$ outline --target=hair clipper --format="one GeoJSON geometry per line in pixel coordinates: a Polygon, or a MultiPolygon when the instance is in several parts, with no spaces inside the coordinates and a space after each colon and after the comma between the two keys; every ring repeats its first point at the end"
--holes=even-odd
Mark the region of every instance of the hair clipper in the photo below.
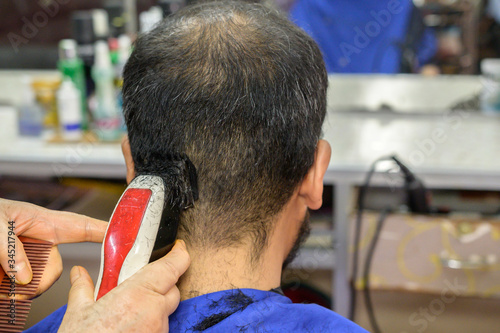
{"type": "Polygon", "coordinates": [[[165,208],[165,182],[160,176],[142,175],[136,177],[129,185],[121,197],[113,212],[108,225],[101,251],[101,263],[99,276],[96,286],[94,299],[97,300],[149,263],[165,255],[172,247],[176,237],[179,217],[178,209],[174,207],[165,208]]]}

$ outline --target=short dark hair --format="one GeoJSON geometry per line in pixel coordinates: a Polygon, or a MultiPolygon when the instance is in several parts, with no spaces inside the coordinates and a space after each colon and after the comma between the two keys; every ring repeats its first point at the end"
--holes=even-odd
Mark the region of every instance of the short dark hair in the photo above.
{"type": "Polygon", "coordinates": [[[235,245],[244,240],[252,240],[258,250],[266,245],[273,219],[282,209],[312,165],[326,110],[327,75],[321,53],[314,41],[277,11],[260,4],[233,1],[202,3],[186,7],[163,21],[152,31],[139,37],[124,72],[124,112],[136,173],[153,173],[163,168],[171,154],[186,153],[198,171],[199,199],[194,208],[182,212],[179,233],[189,244],[206,248],[216,248],[235,245]]]}

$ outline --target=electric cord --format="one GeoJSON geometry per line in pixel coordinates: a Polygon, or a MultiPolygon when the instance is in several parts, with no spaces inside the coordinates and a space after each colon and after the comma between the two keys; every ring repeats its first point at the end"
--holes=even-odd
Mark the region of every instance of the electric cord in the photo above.
{"type": "Polygon", "coordinates": [[[391,207],[386,207],[381,213],[377,221],[375,233],[371,241],[366,255],[363,272],[363,286],[362,290],[364,295],[365,305],[369,319],[370,323],[374,333],[382,333],[376,319],[372,301],[370,293],[370,281],[369,276],[374,255],[375,251],[380,235],[382,229],[387,216],[391,211],[391,207]]]}
{"type": "Polygon", "coordinates": [[[350,286],[351,291],[350,298],[349,318],[353,321],[355,320],[355,310],[357,297],[356,292],[356,280],[358,276],[358,269],[359,249],[360,237],[362,222],[362,216],[364,209],[366,194],[377,165],[380,161],[393,161],[399,166],[401,174],[404,176],[408,207],[412,213],[427,214],[432,212],[428,202],[428,192],[424,185],[409,168],[394,155],[386,157],[382,157],[373,162],[366,176],[363,184],[359,190],[357,200],[357,210],[354,231],[354,247],[352,261],[352,274],[350,286]]]}
{"type": "Polygon", "coordinates": [[[362,215],[364,208],[364,204],[367,190],[371,181],[371,179],[375,171],[376,167],[379,162],[393,160],[393,156],[386,156],[380,158],[373,162],[366,176],[363,184],[360,188],[358,193],[357,204],[357,211],[354,232],[354,248],[353,253],[352,272],[352,276],[350,285],[351,293],[350,302],[349,317],[353,322],[355,318],[356,290],[355,285],[358,272],[358,266],[359,248],[360,236],[362,220],[362,215]]]}

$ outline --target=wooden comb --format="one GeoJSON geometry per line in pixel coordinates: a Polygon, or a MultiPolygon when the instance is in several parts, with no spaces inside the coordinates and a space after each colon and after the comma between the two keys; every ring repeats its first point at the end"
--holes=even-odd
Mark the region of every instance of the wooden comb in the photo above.
{"type": "Polygon", "coordinates": [[[9,275],[13,273],[10,270],[7,274],[0,269],[3,276],[0,286],[0,294],[9,295],[9,297],[0,299],[0,332],[21,332],[24,328],[31,306],[32,298],[34,298],[44,271],[53,244],[49,242],[23,237],[19,237],[31,266],[33,275],[31,282],[25,285],[12,284],[9,275]],[[21,295],[25,296],[23,300],[13,298],[21,295]]]}

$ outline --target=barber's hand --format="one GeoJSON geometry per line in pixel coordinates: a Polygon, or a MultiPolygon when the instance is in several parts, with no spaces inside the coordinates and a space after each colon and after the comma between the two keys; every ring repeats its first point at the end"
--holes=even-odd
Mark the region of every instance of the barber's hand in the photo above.
{"type": "Polygon", "coordinates": [[[59,332],[145,332],[151,333],[160,332],[168,332],[168,316],[174,312],[180,302],[180,293],[176,286],[177,279],[188,269],[190,262],[190,258],[183,241],[177,241],[171,252],[162,258],[146,266],[97,301],[93,302],[94,288],[92,280],[84,268],[76,266],[71,270],[70,278],[72,285],[69,295],[67,310],[60,327],[59,332]]]}
{"type": "Polygon", "coordinates": [[[28,284],[32,278],[32,272],[31,267],[18,236],[23,236],[52,242],[54,246],[51,250],[43,275],[38,287],[37,295],[41,294],[51,286],[59,277],[62,271],[62,261],[56,246],[57,244],[89,241],[94,242],[102,242],[108,224],[102,221],[69,212],[53,211],[26,203],[0,199],[0,264],[4,271],[10,271],[9,259],[8,237],[14,238],[15,242],[14,256],[15,260],[16,281],[20,284],[28,284]],[[15,234],[8,233],[13,225],[15,234]],[[14,222],[9,224],[10,220],[14,222]]]}

